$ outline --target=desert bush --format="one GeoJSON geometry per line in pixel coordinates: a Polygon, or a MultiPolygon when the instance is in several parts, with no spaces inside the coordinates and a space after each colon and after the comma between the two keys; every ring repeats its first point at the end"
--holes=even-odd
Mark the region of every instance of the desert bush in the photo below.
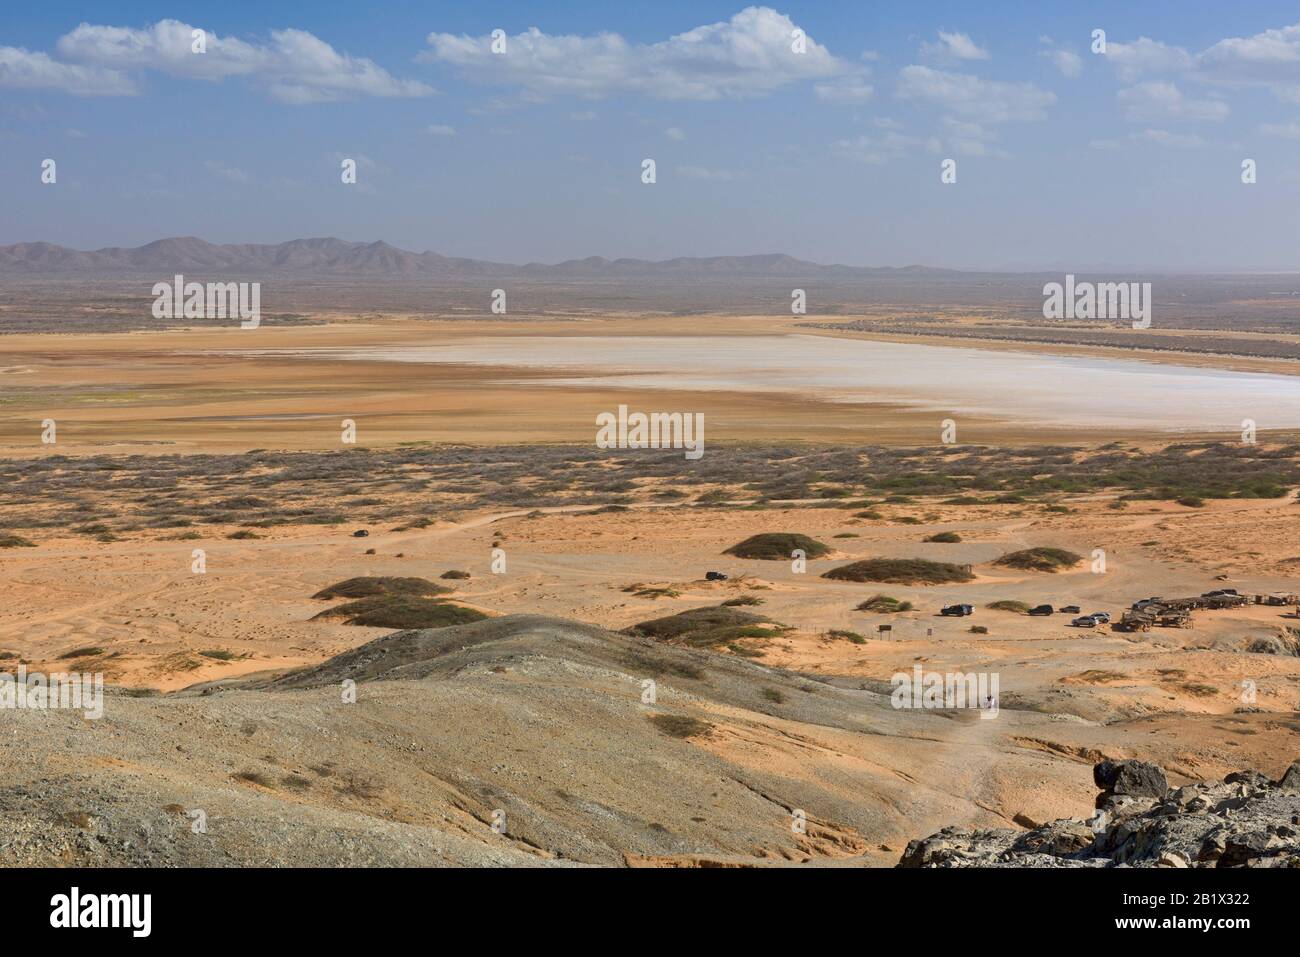
{"type": "Polygon", "coordinates": [[[830,570],[821,576],[828,579],[855,582],[884,582],[900,584],[938,584],[968,582],[975,577],[961,565],[918,559],[890,559],[878,558],[859,561],[830,570]]]}
{"type": "Polygon", "coordinates": [[[691,717],[664,714],[654,715],[648,718],[654,726],[663,733],[671,737],[685,739],[704,735],[712,730],[712,725],[707,722],[691,717]]]}
{"type": "Polygon", "coordinates": [[[1001,566],[1025,570],[1053,572],[1074,566],[1083,560],[1082,556],[1062,549],[1046,547],[1036,547],[1006,554],[996,560],[994,564],[1001,566]]]}
{"type": "Polygon", "coordinates": [[[1027,614],[1031,607],[1027,603],[1016,600],[999,600],[987,604],[985,607],[992,610],[1006,611],[1021,614],[1027,614]]]}
{"type": "Polygon", "coordinates": [[[362,598],[383,595],[406,595],[429,596],[447,594],[453,590],[449,587],[439,585],[426,579],[414,577],[364,576],[348,579],[325,588],[313,595],[314,599],[353,598],[362,598]]]}
{"type": "Polygon", "coordinates": [[[769,626],[769,620],[763,616],[737,610],[733,607],[719,605],[691,609],[677,614],[643,622],[625,629],[625,633],[693,647],[713,647],[745,638],[767,638],[779,636],[784,630],[779,626],[769,626]]]}
{"type": "Polygon", "coordinates": [[[730,554],[740,558],[766,560],[790,560],[792,552],[796,549],[803,550],[807,558],[814,559],[829,554],[831,548],[805,535],[794,533],[764,533],[755,535],[725,550],[724,554],[730,554]]]}
{"type": "Polygon", "coordinates": [[[902,600],[882,594],[877,594],[856,606],[856,610],[880,613],[894,613],[912,610],[913,605],[910,601],[902,600]]]}
{"type": "Polygon", "coordinates": [[[339,618],[347,625],[402,629],[439,628],[481,620],[489,616],[477,610],[447,603],[441,599],[405,594],[385,594],[355,600],[319,613],[311,620],[339,618]]]}

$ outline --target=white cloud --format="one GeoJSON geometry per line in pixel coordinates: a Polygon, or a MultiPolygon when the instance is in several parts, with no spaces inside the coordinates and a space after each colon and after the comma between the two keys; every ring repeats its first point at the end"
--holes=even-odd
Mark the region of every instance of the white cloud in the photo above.
{"type": "Polygon", "coordinates": [[[729,20],[701,26],[661,42],[636,44],[613,32],[587,36],[546,34],[535,28],[507,38],[506,53],[492,54],[489,38],[431,32],[426,39],[429,47],[419,59],[447,65],[472,80],[521,88],[537,96],[572,95],[595,98],[629,92],[664,100],[707,100],[760,96],[800,81],[821,80],[853,73],[857,68],[838,59],[808,36],[804,53],[792,52],[793,21],[768,7],[748,7],[729,20]]]}
{"type": "Polygon", "coordinates": [[[685,133],[679,127],[669,127],[664,131],[667,138],[674,141],[682,141],[686,139],[685,133]]]}
{"type": "Polygon", "coordinates": [[[995,149],[991,144],[997,139],[994,134],[979,124],[955,119],[951,117],[945,117],[941,123],[945,136],[945,141],[950,151],[959,155],[973,156],[1006,155],[1003,151],[995,149]]]}
{"type": "Polygon", "coordinates": [[[1266,30],[1247,38],[1227,38],[1219,41],[1197,56],[1198,74],[1208,81],[1229,85],[1258,85],[1268,87],[1281,99],[1291,102],[1300,102],[1300,24],[1266,30]]]}
{"type": "Polygon", "coordinates": [[[451,126],[443,124],[434,124],[427,127],[427,132],[432,135],[444,137],[453,137],[457,135],[456,129],[451,126]]]}
{"type": "Polygon", "coordinates": [[[1130,120],[1141,122],[1168,120],[1223,120],[1230,112],[1228,105],[1220,99],[1196,99],[1188,97],[1172,82],[1143,82],[1133,87],[1120,90],[1117,96],[1126,116],[1130,120]]]}
{"type": "Polygon", "coordinates": [[[193,26],[176,20],[163,20],[145,29],[82,24],[58,40],[56,47],[62,57],[85,68],[119,72],[153,70],[173,76],[214,81],[230,77],[249,77],[263,84],[272,96],[286,103],[308,103],[349,99],[361,96],[392,97],[425,96],[435,91],[424,83],[396,79],[372,61],[343,54],[309,32],[293,29],[272,31],[269,42],[254,43],[206,32],[206,53],[193,53],[193,26]]]}
{"type": "Polygon", "coordinates": [[[701,180],[722,181],[729,181],[733,178],[731,172],[724,170],[712,169],[699,166],[685,165],[676,167],[677,174],[685,178],[701,180]]]}
{"type": "Polygon", "coordinates": [[[1288,123],[1268,123],[1260,125],[1260,131],[1268,135],[1291,139],[1300,140],[1300,120],[1294,120],[1288,123]]]}
{"type": "Polygon", "coordinates": [[[0,88],[23,89],[48,89],[81,96],[131,95],[137,92],[134,83],[125,75],[115,70],[57,62],[44,53],[0,45],[0,88]]]}
{"type": "Polygon", "coordinates": [[[913,137],[891,130],[880,136],[859,135],[855,137],[838,140],[832,143],[832,150],[838,155],[846,159],[872,165],[883,165],[892,160],[900,158],[914,151],[922,146],[921,141],[913,137]]]}
{"type": "Polygon", "coordinates": [[[577,121],[591,121],[596,119],[597,115],[595,111],[578,111],[570,114],[570,119],[577,121]]]}
{"type": "Polygon", "coordinates": [[[939,40],[933,43],[923,42],[920,49],[922,55],[941,63],[949,64],[964,61],[989,59],[989,53],[978,45],[965,33],[940,31],[938,33],[939,40]]]}
{"type": "Polygon", "coordinates": [[[1223,38],[1195,55],[1185,49],[1143,37],[1129,44],[1108,42],[1106,58],[1111,61],[1122,81],[1132,83],[1145,76],[1182,75],[1206,84],[1228,87],[1264,87],[1285,102],[1300,102],[1300,24],[1268,29],[1247,37],[1223,38]]]}
{"type": "Polygon", "coordinates": [[[251,181],[250,175],[244,170],[228,166],[216,160],[206,160],[203,165],[212,175],[230,182],[243,184],[251,181]]]}
{"type": "Polygon", "coordinates": [[[234,38],[221,38],[205,31],[206,53],[196,53],[192,50],[194,26],[176,20],[164,19],[145,29],[83,23],[57,40],[56,48],[61,56],[68,60],[122,69],[150,68],[176,76],[209,79],[218,79],[226,76],[254,74],[264,62],[264,55],[256,46],[234,38]]]}
{"type": "Polygon", "coordinates": [[[1199,149],[1207,144],[1202,137],[1192,134],[1174,133],[1166,130],[1150,128],[1128,134],[1125,140],[1109,139],[1095,139],[1089,142],[1090,149],[1112,151],[1120,151],[1126,149],[1131,143],[1147,143],[1170,148],[1185,149],[1199,149]]]}
{"type": "Polygon", "coordinates": [[[1043,51],[1040,55],[1048,58],[1062,75],[1067,78],[1077,78],[1082,74],[1083,66],[1081,57],[1072,51],[1060,49],[1043,51]]]}
{"type": "Polygon", "coordinates": [[[903,99],[918,100],[936,105],[957,116],[979,122],[993,123],[1042,120],[1046,115],[1046,109],[1056,101],[1056,96],[1029,83],[984,80],[974,75],[947,72],[920,65],[903,67],[899,74],[898,96],[903,99]]]}
{"type": "Polygon", "coordinates": [[[1194,134],[1187,134],[1175,133],[1160,129],[1147,129],[1139,133],[1130,134],[1130,139],[1145,141],[1163,146],[1182,149],[1196,149],[1206,146],[1204,139],[1194,134]]]}
{"type": "Polygon", "coordinates": [[[1193,66],[1193,58],[1186,50],[1144,37],[1130,43],[1107,41],[1105,57],[1115,68],[1120,79],[1125,82],[1134,82],[1146,75],[1154,75],[1185,71],[1193,66]]]}
{"type": "Polygon", "coordinates": [[[861,76],[852,76],[831,82],[815,84],[814,89],[816,96],[824,101],[838,103],[860,103],[865,102],[871,98],[874,92],[872,84],[867,83],[861,76]]]}

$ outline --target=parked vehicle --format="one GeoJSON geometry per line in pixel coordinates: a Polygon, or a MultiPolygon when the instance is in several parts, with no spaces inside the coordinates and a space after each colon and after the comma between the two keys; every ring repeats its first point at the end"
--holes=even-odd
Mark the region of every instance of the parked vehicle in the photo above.
{"type": "Polygon", "coordinates": [[[940,614],[944,616],[952,616],[961,617],[973,614],[973,605],[969,604],[955,604],[946,606],[941,609],[940,614]]]}
{"type": "Polygon", "coordinates": [[[1091,628],[1097,625],[1096,619],[1090,615],[1077,617],[1071,621],[1071,625],[1078,627],[1091,628]]]}
{"type": "Polygon", "coordinates": [[[728,576],[726,574],[716,571],[708,571],[706,574],[706,580],[711,581],[724,581],[728,580],[728,576]]]}
{"type": "Polygon", "coordinates": [[[1105,624],[1111,622],[1111,616],[1106,612],[1098,612],[1090,614],[1090,617],[1096,622],[1100,624],[1105,624]]]}
{"type": "Polygon", "coordinates": [[[1053,612],[1053,606],[1046,604],[1029,609],[1028,614],[1031,616],[1050,616],[1053,612]]]}
{"type": "Polygon", "coordinates": [[[1058,613],[1069,614],[1073,614],[1077,615],[1080,614],[1081,610],[1080,606],[1074,605],[1066,605],[1068,606],[1063,606],[1058,609],[1058,613]]]}

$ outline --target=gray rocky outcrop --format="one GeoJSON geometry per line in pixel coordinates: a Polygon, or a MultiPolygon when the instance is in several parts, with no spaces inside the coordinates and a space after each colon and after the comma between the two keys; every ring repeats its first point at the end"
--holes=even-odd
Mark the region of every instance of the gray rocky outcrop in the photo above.
{"type": "Polygon", "coordinates": [[[1094,766],[1094,781],[1101,790],[1092,819],[1062,819],[1026,830],[949,827],[927,838],[910,841],[898,867],[1300,867],[1300,760],[1295,761],[1276,782],[1255,770],[1236,771],[1219,780],[1169,788],[1163,770],[1148,762],[1105,760],[1094,766]]]}

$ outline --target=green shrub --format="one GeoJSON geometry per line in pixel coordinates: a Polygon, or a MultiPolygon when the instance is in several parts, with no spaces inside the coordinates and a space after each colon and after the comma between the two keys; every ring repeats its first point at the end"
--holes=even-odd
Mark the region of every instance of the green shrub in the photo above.
{"type": "Polygon", "coordinates": [[[712,725],[707,722],[691,717],[664,714],[652,715],[649,719],[654,726],[663,733],[671,737],[685,739],[704,735],[712,730],[712,725]]]}
{"type": "Polygon", "coordinates": [[[856,582],[885,582],[901,584],[938,584],[968,582],[975,577],[962,566],[920,559],[889,559],[879,558],[860,561],[836,568],[821,575],[827,579],[856,582]]]}
{"type": "Polygon", "coordinates": [[[793,550],[802,549],[808,559],[818,558],[830,553],[829,547],[805,535],[794,533],[763,533],[751,537],[725,550],[724,554],[730,554],[743,559],[774,560],[790,560],[793,550]]]}
{"type": "Polygon", "coordinates": [[[482,620],[489,616],[477,610],[447,603],[442,599],[411,595],[378,595],[345,603],[314,616],[313,620],[325,618],[342,618],[347,625],[403,629],[439,628],[482,620]]]}
{"type": "Polygon", "coordinates": [[[880,613],[892,613],[912,610],[913,604],[909,601],[899,599],[881,594],[877,594],[856,606],[856,610],[880,613]]]}
{"type": "Polygon", "coordinates": [[[745,638],[768,638],[780,636],[783,632],[782,626],[770,625],[769,619],[760,615],[740,611],[733,607],[720,605],[690,609],[677,614],[643,622],[625,629],[625,633],[654,639],[668,643],[697,647],[714,647],[745,638]]]}
{"type": "Polygon", "coordinates": [[[1045,547],[1037,547],[1009,553],[996,560],[994,564],[1001,566],[1025,570],[1053,572],[1076,565],[1083,560],[1082,556],[1062,549],[1045,547]]]}
{"type": "Polygon", "coordinates": [[[986,604],[987,608],[993,610],[1007,611],[1022,614],[1027,614],[1031,607],[1025,602],[1014,600],[999,600],[986,604]]]}
{"type": "Polygon", "coordinates": [[[450,593],[452,589],[418,577],[367,576],[350,578],[327,587],[311,596],[316,599],[351,598],[362,598],[383,595],[403,595],[430,596],[450,593]]]}

